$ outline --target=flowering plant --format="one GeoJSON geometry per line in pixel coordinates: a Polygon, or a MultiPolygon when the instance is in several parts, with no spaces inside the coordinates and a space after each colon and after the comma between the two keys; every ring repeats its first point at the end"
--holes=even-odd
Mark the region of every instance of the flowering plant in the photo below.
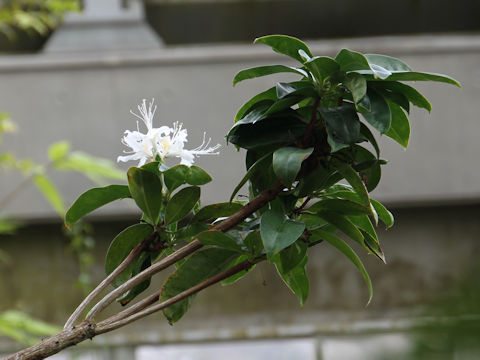
{"type": "MultiPolygon", "coordinates": [[[[219,146],[209,147],[208,142],[193,150],[184,150],[187,133],[181,126],[153,128],[154,103],[139,105],[140,118],[147,127],[147,133],[126,131],[123,143],[132,149],[130,155],[118,157],[118,161],[139,160],[138,167],[132,167],[127,171],[128,184],[91,189],[79,197],[66,214],[66,225],[71,225],[90,212],[110,202],[124,198],[132,198],[143,213],[140,222],[124,230],[113,240],[107,253],[105,266],[107,277],[78,307],[67,322],[63,332],[43,343],[42,354],[52,354],[65,347],[122,326],[161,309],[171,325],[179,320],[188,310],[197,292],[219,281],[230,284],[247,275],[259,262],[269,261],[302,304],[308,299],[309,285],[306,269],[309,248],[321,244],[333,246],[349,259],[362,275],[368,288],[370,301],[373,293],[371,280],[359,257],[347,243],[352,240],[385,263],[385,258],[375,228],[382,221],[387,228],[393,225],[393,215],[369,194],[380,181],[382,165],[386,163],[380,156],[380,149],[372,131],[378,131],[406,148],[410,134],[408,115],[410,104],[430,111],[431,106],[427,99],[404,81],[434,81],[460,85],[453,79],[445,75],[412,71],[403,61],[387,56],[374,54],[364,55],[344,48],[333,58],[313,55],[307,45],[298,39],[281,35],[272,35],[255,40],[300,62],[296,67],[280,65],[261,66],[240,71],[234,78],[234,84],[245,80],[277,73],[292,73],[300,76],[298,81],[282,82],[252,97],[237,112],[234,125],[227,135],[228,142],[246,150],[246,173],[233,191],[229,202],[200,206],[200,186],[211,181],[209,174],[193,164],[194,156],[214,153],[219,146]],[[115,299],[125,306],[148,287],[152,276],[173,264],[177,268],[160,289],[117,314],[100,322],[96,321],[98,314],[115,299]],[[115,288],[91,308],[82,322],[78,323],[89,304],[111,283],[115,288]],[[248,183],[250,202],[234,201],[240,188],[248,183]],[[164,166],[167,157],[179,157],[182,163],[170,168],[164,166]],[[350,239],[340,238],[339,232],[350,239]]],[[[27,349],[23,354],[34,353],[27,349]]]]}

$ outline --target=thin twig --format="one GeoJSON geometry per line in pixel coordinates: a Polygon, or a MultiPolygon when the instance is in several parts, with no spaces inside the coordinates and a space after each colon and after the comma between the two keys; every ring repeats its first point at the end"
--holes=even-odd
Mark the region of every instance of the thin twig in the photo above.
{"type": "MultiPolygon", "coordinates": [[[[117,298],[124,293],[135,286],[187,256],[200,249],[203,245],[197,240],[195,240],[181,248],[172,254],[159,261],[130,279],[109,293],[92,308],[85,318],[91,322],[97,314],[110,304],[117,298]]],[[[244,206],[241,209],[211,229],[214,230],[225,232],[242,222],[246,218],[261,208],[278,195],[283,190],[284,186],[281,182],[277,182],[274,186],[265,190],[255,198],[244,206]]]]}
{"type": "Polygon", "coordinates": [[[247,270],[252,267],[255,263],[246,260],[229,269],[218,274],[196,285],[191,288],[180,293],[175,296],[156,305],[147,308],[141,311],[117,321],[115,321],[115,317],[108,319],[97,324],[96,332],[99,334],[113,330],[126,325],[130,323],[167,307],[181,301],[190,296],[216,283],[242,271],[247,270]]]}
{"type": "Polygon", "coordinates": [[[150,243],[154,240],[157,235],[155,231],[152,235],[145,239],[135,247],[131,251],[118,267],[103,280],[82,302],[76,309],[72,314],[64,325],[64,329],[71,328],[77,321],[83,312],[96,296],[98,296],[107,286],[111,284],[113,280],[133,262],[150,243]]]}

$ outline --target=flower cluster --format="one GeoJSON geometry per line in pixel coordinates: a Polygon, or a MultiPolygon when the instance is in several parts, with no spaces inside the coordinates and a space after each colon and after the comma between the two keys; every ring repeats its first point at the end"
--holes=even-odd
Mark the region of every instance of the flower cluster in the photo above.
{"type": "Polygon", "coordinates": [[[124,152],[130,155],[120,156],[116,160],[124,162],[132,160],[139,160],[138,166],[141,166],[148,162],[154,161],[159,159],[164,163],[166,158],[173,157],[181,158],[181,164],[189,166],[193,164],[195,156],[211,154],[219,154],[215,151],[221,146],[218,144],[209,148],[210,140],[206,141],[205,134],[201,145],[194,149],[190,150],[184,149],[184,145],[187,141],[187,130],[182,128],[182,124],[174,123],[172,128],[165,126],[158,128],[153,128],[153,119],[156,109],[153,99],[147,106],[145,98],[141,105],[137,106],[140,114],[137,114],[131,111],[133,115],[142,120],[147,128],[147,134],[140,133],[137,120],[137,131],[125,131],[125,135],[122,139],[122,143],[132,149],[124,152]]]}

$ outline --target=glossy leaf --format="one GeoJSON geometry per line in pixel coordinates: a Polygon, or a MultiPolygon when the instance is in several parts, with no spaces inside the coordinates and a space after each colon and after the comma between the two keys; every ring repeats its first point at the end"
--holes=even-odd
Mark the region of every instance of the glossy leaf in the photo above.
{"type": "Polygon", "coordinates": [[[328,211],[343,215],[356,215],[369,214],[369,210],[366,206],[361,204],[354,201],[342,199],[322,199],[311,206],[306,210],[313,213],[328,211]]]}
{"type": "Polygon", "coordinates": [[[355,104],[358,106],[359,102],[363,99],[367,91],[367,82],[363,76],[355,72],[351,72],[346,75],[344,80],[344,84],[352,95],[355,104]]]}
{"type": "Polygon", "coordinates": [[[273,116],[255,124],[251,124],[243,125],[232,128],[227,136],[229,142],[242,148],[249,149],[259,148],[271,145],[293,142],[304,134],[306,126],[303,122],[289,114],[284,116],[273,116]]]}
{"type": "Polygon", "coordinates": [[[409,142],[410,132],[410,126],[408,118],[402,109],[396,104],[390,102],[388,103],[390,110],[392,118],[390,128],[384,134],[397,142],[405,148],[407,148],[409,142]]]}
{"type": "Polygon", "coordinates": [[[239,252],[242,253],[243,251],[240,245],[236,241],[235,239],[224,233],[219,231],[210,230],[200,233],[196,238],[204,245],[208,245],[239,252]]]}
{"type": "Polygon", "coordinates": [[[305,67],[310,70],[310,71],[320,84],[322,84],[324,80],[338,72],[340,68],[339,64],[333,59],[329,57],[321,57],[317,56],[312,58],[305,62],[305,67]]]}
{"type": "Polygon", "coordinates": [[[313,97],[318,96],[318,94],[313,86],[311,81],[298,81],[289,83],[281,82],[277,83],[276,88],[276,94],[279,100],[287,97],[296,96],[300,96],[302,99],[306,97],[313,97]]]}
{"type": "Polygon", "coordinates": [[[296,241],[302,234],[305,229],[305,225],[301,223],[285,218],[283,214],[273,210],[267,210],[262,216],[260,226],[260,231],[264,247],[268,258],[271,259],[276,254],[296,241]]]}
{"type": "Polygon", "coordinates": [[[350,145],[354,143],[359,139],[360,133],[360,122],[357,114],[355,110],[352,106],[340,106],[342,107],[330,108],[321,108],[320,112],[323,118],[325,119],[329,143],[332,147],[332,151],[338,150],[334,143],[341,144],[350,145]]]}
{"type": "Polygon", "coordinates": [[[371,108],[370,112],[366,112],[362,114],[366,121],[381,133],[385,133],[390,128],[391,122],[391,113],[388,105],[386,101],[379,93],[374,90],[369,90],[366,96],[368,96],[370,102],[371,108]]]}
{"type": "MultiPolygon", "coordinates": [[[[132,249],[145,239],[152,235],[154,231],[153,227],[145,223],[140,223],[131,226],[125,229],[116,236],[111,243],[107,252],[105,263],[105,271],[107,275],[109,274],[119,266],[128,255],[132,249]]],[[[119,275],[113,280],[112,285],[116,288],[130,278],[134,264],[132,263],[119,275]]]]}
{"type": "Polygon", "coordinates": [[[304,259],[306,255],[307,251],[307,246],[304,242],[300,241],[296,241],[295,243],[279,252],[278,254],[274,256],[272,260],[275,264],[281,273],[285,274],[289,272],[299,265],[304,259]]]}
{"type": "MultiPolygon", "coordinates": [[[[190,288],[227,269],[232,262],[239,256],[237,252],[218,248],[209,248],[198,251],[188,258],[167,280],[163,286],[160,297],[160,302],[164,301],[190,288]]],[[[194,298],[194,295],[191,296],[164,309],[163,312],[170,324],[177,322],[186,312],[194,298]]]]}
{"type": "Polygon", "coordinates": [[[242,205],[238,203],[233,203],[227,202],[225,203],[221,203],[211,204],[204,207],[199,210],[194,216],[191,222],[203,222],[208,220],[215,219],[221,217],[227,217],[233,214],[242,208],[242,205]]]}
{"type": "Polygon", "coordinates": [[[198,186],[206,184],[212,181],[212,179],[210,175],[205,171],[199,167],[195,165],[189,166],[189,170],[187,174],[186,181],[187,184],[192,185],[198,186]]]}
{"type": "Polygon", "coordinates": [[[301,198],[309,195],[316,191],[322,190],[328,179],[332,174],[335,170],[325,168],[323,165],[319,164],[316,169],[309,173],[300,180],[295,190],[295,195],[301,198]]]}
{"type": "Polygon", "coordinates": [[[354,216],[350,216],[346,217],[358,228],[361,229],[362,233],[365,232],[369,234],[375,241],[378,241],[378,237],[377,235],[374,227],[370,220],[370,218],[366,215],[358,215],[354,216]]]}
{"type": "Polygon", "coordinates": [[[189,169],[186,165],[176,165],[163,172],[164,180],[165,185],[170,192],[172,192],[181,185],[185,184],[189,169]]]}
{"type": "Polygon", "coordinates": [[[387,227],[388,228],[394,225],[394,218],[391,212],[386,209],[386,207],[379,202],[373,199],[371,199],[372,206],[373,206],[378,214],[379,217],[382,221],[387,227]]]}
{"type": "Polygon", "coordinates": [[[256,78],[278,73],[294,73],[298,74],[302,76],[306,76],[306,73],[300,69],[295,68],[282,65],[269,65],[267,66],[263,66],[246,69],[239,72],[235,75],[233,82],[234,87],[238,83],[244,80],[256,78]]]}
{"type": "Polygon", "coordinates": [[[366,188],[360,177],[356,171],[352,167],[347,164],[336,161],[335,165],[338,171],[348,182],[352,187],[355,192],[358,196],[361,203],[367,206],[370,206],[370,201],[368,193],[366,188]]]}
{"type": "Polygon", "coordinates": [[[154,224],[158,223],[162,201],[162,183],[159,177],[147,170],[135,167],[131,167],[127,173],[130,193],[137,205],[144,213],[147,218],[154,224]]]}
{"type": "Polygon", "coordinates": [[[254,259],[260,255],[264,249],[264,248],[260,232],[258,231],[253,231],[248,234],[244,240],[244,244],[247,248],[251,259],[254,259]]]}
{"type": "Polygon", "coordinates": [[[366,283],[369,291],[369,299],[367,305],[369,304],[372,298],[373,294],[373,288],[371,280],[363,264],[360,259],[352,249],[343,240],[336,236],[320,229],[315,231],[315,233],[336,248],[346,256],[357,268],[360,272],[366,283]]]}
{"type": "Polygon", "coordinates": [[[74,203],[67,212],[65,216],[65,222],[66,226],[70,226],[86,215],[94,210],[99,208],[104,205],[119,199],[131,197],[128,186],[124,185],[111,185],[104,187],[91,189],[81,195],[74,203]]]}
{"type": "Polygon", "coordinates": [[[425,72],[393,72],[386,80],[393,81],[430,81],[446,83],[458,86],[459,87],[461,86],[459,82],[451,77],[441,74],[425,72]]]}
{"type": "Polygon", "coordinates": [[[191,186],[182,189],[173,196],[168,202],[165,211],[165,225],[168,225],[178,221],[187,215],[193,208],[197,202],[200,198],[200,188],[196,186],[191,186]]]}
{"type": "Polygon", "coordinates": [[[255,105],[259,104],[263,104],[264,106],[268,106],[272,103],[277,100],[276,87],[273,87],[269,89],[256,95],[246,102],[238,111],[235,117],[235,122],[236,122],[243,118],[255,105]],[[268,104],[264,104],[267,100],[268,104]]]}
{"type": "Polygon", "coordinates": [[[336,227],[347,236],[361,244],[363,244],[364,237],[361,232],[350,220],[343,216],[334,214],[330,212],[326,211],[318,211],[317,214],[320,217],[336,227]]]}
{"type": "Polygon", "coordinates": [[[365,57],[371,66],[373,64],[381,67],[389,71],[394,72],[409,72],[413,70],[410,67],[400,60],[396,58],[389,56],[377,54],[364,54],[365,57]]]}
{"type": "Polygon", "coordinates": [[[408,85],[399,82],[391,81],[386,81],[382,82],[376,82],[375,85],[377,87],[382,87],[390,90],[393,92],[397,92],[403,94],[413,105],[418,107],[423,108],[430,112],[432,108],[430,102],[419,92],[414,88],[408,85]]]}
{"type": "Polygon", "coordinates": [[[230,201],[231,203],[235,196],[245,183],[253,176],[256,171],[263,168],[267,164],[271,161],[271,156],[273,152],[268,152],[260,158],[251,166],[249,168],[247,172],[233,191],[230,197],[230,201]]]}
{"type": "Polygon", "coordinates": [[[309,57],[313,57],[307,45],[300,40],[296,38],[284,35],[269,35],[255,39],[254,43],[263,43],[271,47],[275,52],[283,54],[291,57],[297,60],[303,64],[304,60],[299,54],[299,50],[303,50],[309,57]]]}
{"type": "Polygon", "coordinates": [[[364,236],[364,248],[366,248],[368,252],[374,255],[378,258],[384,263],[386,263],[386,260],[383,252],[381,248],[380,247],[378,240],[373,237],[368,233],[362,230],[362,232],[364,236]]]}
{"type": "Polygon", "coordinates": [[[309,294],[309,282],[305,267],[309,258],[305,256],[303,261],[293,269],[286,273],[279,273],[281,277],[286,284],[290,289],[298,298],[302,307],[304,305],[309,294]]]}
{"type": "Polygon", "coordinates": [[[291,147],[286,147],[276,150],[273,154],[273,159],[272,161],[274,173],[280,178],[283,184],[288,187],[294,182],[300,170],[302,162],[312,154],[313,148],[302,149],[291,147]]]}
{"type": "Polygon", "coordinates": [[[335,60],[340,66],[340,70],[347,72],[357,70],[371,70],[370,66],[368,61],[363,54],[353,51],[346,49],[342,49],[335,58],[335,60]]]}

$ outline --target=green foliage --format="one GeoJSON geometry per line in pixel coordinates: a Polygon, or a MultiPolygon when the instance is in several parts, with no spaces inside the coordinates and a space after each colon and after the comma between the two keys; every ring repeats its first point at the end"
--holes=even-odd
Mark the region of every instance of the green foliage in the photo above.
{"type": "Polygon", "coordinates": [[[24,344],[31,345],[35,344],[42,337],[57,334],[60,330],[58,327],[34,318],[22,312],[11,310],[0,313],[0,334],[10,337],[24,344]]]}
{"type": "MultiPolygon", "coordinates": [[[[257,262],[267,260],[275,266],[281,278],[303,305],[309,295],[309,282],[306,271],[309,248],[321,243],[335,247],[358,269],[368,288],[370,302],[373,293],[371,281],[359,257],[348,243],[355,242],[385,263],[385,257],[375,230],[379,220],[389,227],[393,225],[393,216],[383,205],[370,197],[370,192],[375,189],[381,178],[381,166],[387,163],[381,157],[375,134],[386,135],[404,147],[408,145],[410,134],[408,114],[411,105],[430,111],[431,107],[427,99],[412,87],[398,81],[433,81],[459,85],[454,79],[444,75],[413,71],[403,62],[390,56],[360,53],[343,49],[334,58],[315,56],[301,40],[282,35],[258,37],[255,42],[269,46],[276,52],[294,59],[298,62],[295,66],[270,65],[241,70],[233,79],[234,86],[241,81],[282,73],[295,74],[300,78],[290,82],[279,82],[248,100],[237,112],[234,124],[227,135],[227,141],[246,150],[246,173],[234,189],[229,203],[210,204],[200,209],[200,186],[212,180],[200,167],[180,165],[162,171],[157,161],[129,171],[129,192],[143,213],[141,223],[124,231],[134,231],[133,235],[120,234],[111,245],[107,259],[109,272],[126,257],[132,248],[154,231],[159,235],[122,276],[119,281],[124,281],[163,254],[172,254],[182,243],[197,239],[204,248],[176,264],[177,268],[163,286],[160,301],[165,301],[225,270],[245,261],[249,265],[223,280],[223,284],[230,284],[245,276],[257,262]],[[248,185],[250,203],[243,205],[231,201],[244,185],[248,185]],[[232,217],[224,225],[233,220],[235,227],[214,227],[225,217],[232,217]],[[273,199],[269,197],[278,187],[282,189],[273,199]],[[263,200],[253,209],[252,202],[263,200]]],[[[163,311],[170,324],[178,321],[188,309],[194,297],[190,296],[169,306],[163,311]]],[[[125,301],[129,301],[146,287],[147,282],[126,295],[125,301]]],[[[65,149],[58,146],[51,158],[61,157],[65,149]]],[[[121,197],[111,193],[110,201],[121,197]]],[[[84,207],[75,204],[70,211],[84,207]]],[[[83,209],[75,219],[87,213],[83,209]]],[[[103,205],[98,200],[93,207],[103,205]]]]}

